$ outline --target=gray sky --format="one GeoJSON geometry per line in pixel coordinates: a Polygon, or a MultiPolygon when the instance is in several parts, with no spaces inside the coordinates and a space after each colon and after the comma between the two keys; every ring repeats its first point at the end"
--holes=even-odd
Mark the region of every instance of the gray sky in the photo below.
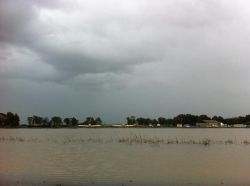
{"type": "Polygon", "coordinates": [[[99,117],[107,123],[121,123],[126,122],[126,117],[130,116],[156,118],[160,117],[172,118],[179,114],[206,114],[211,117],[217,115],[228,117],[250,114],[250,8],[250,0],[229,1],[225,0],[125,0],[91,0],[87,1],[77,0],[72,1],[68,0],[0,0],[0,111],[5,113],[9,111],[20,114],[21,123],[25,123],[28,116],[38,115],[44,117],[59,116],[63,118],[68,117],[75,117],[83,122],[87,116],[99,117]]]}

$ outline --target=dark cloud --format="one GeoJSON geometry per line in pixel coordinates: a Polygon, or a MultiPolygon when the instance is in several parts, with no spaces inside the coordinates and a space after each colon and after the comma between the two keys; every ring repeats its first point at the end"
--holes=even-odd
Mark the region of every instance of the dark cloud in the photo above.
{"type": "MultiPolygon", "coordinates": [[[[0,0],[0,86],[5,88],[4,94],[9,91],[14,92],[9,96],[15,100],[15,104],[6,106],[4,100],[0,99],[1,104],[8,109],[21,107],[17,103],[27,104],[26,109],[31,112],[36,109],[31,105],[34,100],[41,99],[40,103],[43,109],[37,109],[37,112],[44,112],[44,100],[55,100],[54,105],[65,104],[79,110],[83,110],[90,114],[96,110],[105,117],[111,114],[114,107],[117,117],[114,121],[124,115],[145,115],[159,116],[167,111],[172,115],[182,112],[207,112],[212,114],[221,113],[221,115],[234,112],[227,107],[234,106],[245,115],[247,111],[245,102],[249,93],[249,72],[249,34],[250,28],[248,22],[249,13],[248,8],[249,2],[245,0],[228,2],[223,0],[203,1],[133,1],[67,1],[63,0],[49,1],[38,1],[25,0],[21,1],[7,0],[0,0]],[[99,108],[99,104],[109,105],[106,112],[99,108]],[[237,96],[237,102],[232,101],[237,96]],[[207,104],[209,108],[202,108],[207,104]],[[60,93],[60,99],[56,96],[60,93]],[[71,101],[68,97],[72,97],[71,101]],[[187,106],[183,106],[185,102],[187,106]]],[[[66,109],[61,108],[59,113],[67,113],[66,109]]],[[[48,103],[51,111],[56,108],[48,103]]]]}
{"type": "Polygon", "coordinates": [[[0,14],[0,39],[1,43],[0,44],[6,43],[10,43],[14,45],[18,44],[21,45],[25,44],[30,41],[29,40],[27,36],[26,31],[29,30],[30,26],[30,22],[35,18],[33,17],[37,15],[36,14],[35,10],[32,8],[31,4],[26,1],[14,1],[10,0],[12,1],[1,1],[0,4],[1,9],[0,14]]]}

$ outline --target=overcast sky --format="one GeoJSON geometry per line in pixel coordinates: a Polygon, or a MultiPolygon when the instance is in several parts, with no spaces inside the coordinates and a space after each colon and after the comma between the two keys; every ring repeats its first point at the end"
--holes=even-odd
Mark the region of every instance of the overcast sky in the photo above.
{"type": "Polygon", "coordinates": [[[22,123],[27,123],[27,117],[35,115],[46,117],[59,116],[63,118],[68,117],[76,117],[82,123],[88,116],[99,117],[106,123],[125,123],[128,116],[156,118],[160,117],[171,118],[181,114],[206,114],[211,117],[215,115],[224,117],[243,116],[250,113],[250,1],[246,0],[229,1],[224,0],[110,0],[11,0],[0,0],[0,112],[6,113],[10,111],[19,115],[22,123]]]}

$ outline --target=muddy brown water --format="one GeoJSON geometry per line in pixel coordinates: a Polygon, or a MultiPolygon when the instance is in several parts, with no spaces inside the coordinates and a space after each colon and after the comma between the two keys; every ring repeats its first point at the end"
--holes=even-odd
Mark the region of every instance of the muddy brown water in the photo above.
{"type": "Polygon", "coordinates": [[[194,129],[190,128],[186,129],[167,128],[157,129],[136,129],[132,128],[120,129],[116,128],[90,129],[0,129],[0,185],[27,186],[25,185],[40,186],[50,185],[53,186],[65,185],[86,186],[90,185],[97,186],[116,186],[157,186],[174,185],[178,186],[187,185],[225,185],[234,186],[238,185],[245,186],[250,185],[250,144],[245,142],[250,142],[250,129],[194,129]],[[198,143],[205,139],[210,140],[210,144],[206,145],[198,143]]]}

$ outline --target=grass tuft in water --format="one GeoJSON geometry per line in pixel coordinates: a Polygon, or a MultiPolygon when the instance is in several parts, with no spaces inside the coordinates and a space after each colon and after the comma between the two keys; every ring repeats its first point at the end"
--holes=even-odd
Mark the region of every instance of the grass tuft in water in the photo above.
{"type": "Polygon", "coordinates": [[[27,139],[24,137],[15,137],[11,136],[7,137],[0,137],[0,142],[24,142],[35,143],[39,142],[50,143],[60,143],[64,145],[73,144],[81,144],[94,143],[98,144],[107,143],[119,143],[131,145],[136,144],[148,144],[157,146],[162,145],[199,145],[203,146],[218,145],[239,145],[241,144],[246,146],[250,145],[250,141],[246,139],[244,141],[234,140],[230,139],[226,140],[214,140],[209,138],[205,138],[201,140],[193,140],[195,139],[189,137],[188,139],[175,137],[173,138],[169,137],[166,139],[160,138],[156,136],[154,137],[147,137],[132,133],[129,134],[131,135],[124,137],[118,137],[115,139],[111,136],[111,140],[104,140],[101,138],[88,138],[90,137],[82,138],[68,138],[70,137],[63,139],[53,139],[49,138],[45,140],[43,140],[36,138],[30,137],[32,138],[27,139]]]}

